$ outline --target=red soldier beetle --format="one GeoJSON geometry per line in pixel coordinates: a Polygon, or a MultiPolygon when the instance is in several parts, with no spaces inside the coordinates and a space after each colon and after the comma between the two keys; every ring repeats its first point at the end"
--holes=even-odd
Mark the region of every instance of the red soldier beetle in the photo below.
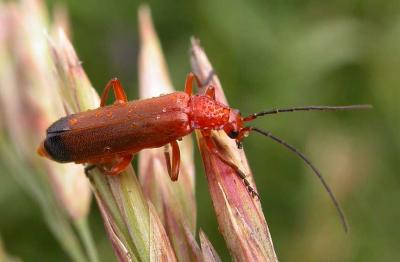
{"type": "Polygon", "coordinates": [[[339,214],[345,229],[347,228],[343,212],[329,187],[318,170],[305,155],[289,144],[269,132],[244,124],[250,122],[261,116],[286,112],[321,110],[319,111],[365,109],[372,107],[368,105],[332,106],[316,106],[285,108],[259,112],[243,118],[238,110],[233,109],[215,100],[215,88],[209,84],[204,95],[192,95],[193,80],[197,80],[198,86],[206,86],[213,75],[211,72],[205,85],[202,85],[194,74],[190,73],[186,80],[184,92],[177,92],[143,100],[128,101],[123,87],[118,79],[114,78],[107,84],[102,95],[99,108],[66,116],[53,123],[47,130],[47,136],[38,149],[39,154],[57,162],[90,163],[85,170],[99,164],[107,175],[116,175],[124,171],[131,162],[134,155],[143,149],[159,147],[170,144],[172,149],[172,161],[169,152],[165,154],[170,177],[174,181],[178,179],[180,163],[180,152],[177,140],[191,133],[196,129],[200,130],[211,152],[235,170],[252,196],[259,196],[251,186],[243,172],[220,152],[211,137],[211,130],[223,130],[231,139],[235,139],[239,148],[241,148],[243,138],[253,131],[268,137],[281,144],[299,156],[316,174],[331,198],[339,214]],[[115,101],[113,105],[105,106],[111,87],[114,91],[115,101]],[[105,165],[112,165],[106,169],[105,165]]]}

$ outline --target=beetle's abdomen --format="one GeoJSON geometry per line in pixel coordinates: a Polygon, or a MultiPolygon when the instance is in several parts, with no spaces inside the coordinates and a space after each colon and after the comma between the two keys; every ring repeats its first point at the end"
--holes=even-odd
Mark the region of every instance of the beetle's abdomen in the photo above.
{"type": "Polygon", "coordinates": [[[199,96],[192,96],[189,107],[191,108],[190,116],[192,128],[201,129],[222,129],[224,125],[228,122],[231,109],[221,103],[210,98],[204,95],[199,96]]]}
{"type": "Polygon", "coordinates": [[[53,123],[47,130],[47,136],[43,144],[44,149],[51,159],[55,160],[59,162],[69,162],[73,161],[73,157],[71,155],[70,150],[68,150],[68,146],[63,141],[63,134],[71,129],[69,125],[69,116],[60,119],[53,123]]]}

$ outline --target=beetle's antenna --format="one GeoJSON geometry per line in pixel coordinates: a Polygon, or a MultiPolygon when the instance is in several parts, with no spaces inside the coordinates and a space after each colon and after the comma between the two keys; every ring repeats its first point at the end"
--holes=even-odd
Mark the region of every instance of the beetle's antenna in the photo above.
{"type": "Polygon", "coordinates": [[[243,121],[251,121],[260,116],[289,112],[304,111],[328,111],[349,110],[357,110],[368,109],[372,108],[372,105],[367,104],[365,105],[360,105],[338,106],[310,106],[300,107],[284,108],[272,109],[267,111],[263,111],[258,113],[255,113],[251,115],[244,118],[243,117],[243,121]]]}
{"type": "Polygon", "coordinates": [[[345,232],[347,233],[348,231],[348,227],[344,213],[339,203],[336,199],[332,191],[323,177],[320,172],[304,154],[298,150],[293,146],[287,143],[283,140],[271,134],[271,132],[262,130],[254,127],[249,127],[248,130],[250,131],[254,131],[258,133],[268,137],[275,141],[284,146],[291,151],[301,158],[314,172],[316,176],[317,176],[327,192],[331,199],[336,209],[337,210],[341,221],[345,232]]]}

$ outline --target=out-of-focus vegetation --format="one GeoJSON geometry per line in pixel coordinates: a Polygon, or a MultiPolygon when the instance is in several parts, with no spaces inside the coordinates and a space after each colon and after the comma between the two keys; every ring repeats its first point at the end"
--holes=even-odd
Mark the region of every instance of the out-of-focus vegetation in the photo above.
{"type": "MultiPolygon", "coordinates": [[[[400,2],[396,0],[343,1],[309,1],[162,1],[150,1],[155,25],[160,37],[175,86],[183,88],[185,76],[190,69],[188,50],[190,36],[194,35],[200,38],[221,80],[230,104],[246,114],[274,107],[317,104],[333,105],[371,103],[374,107],[373,111],[296,113],[266,117],[257,121],[257,126],[267,129],[295,145],[309,156],[324,174],[345,209],[351,229],[347,235],[343,232],[334,209],[322,187],[302,162],[282,147],[260,136],[250,136],[245,142],[245,149],[253,170],[278,257],[283,261],[394,261],[400,257],[399,243],[400,235],[398,201],[400,197],[399,163],[400,155],[400,111],[397,106],[400,99],[400,2]]],[[[62,3],[69,11],[73,43],[94,86],[100,91],[110,78],[118,76],[127,88],[129,99],[138,98],[137,67],[138,38],[136,13],[139,1],[71,1],[48,1],[49,8],[62,3]]],[[[6,251],[27,261],[42,260],[52,261],[68,259],[45,226],[39,209],[3,168],[0,162],[0,230],[6,251]]],[[[203,229],[224,260],[229,257],[218,230],[205,179],[201,161],[197,158],[197,176],[198,226],[203,229]]],[[[90,221],[101,254],[113,256],[96,208],[93,206],[90,221]]]]}

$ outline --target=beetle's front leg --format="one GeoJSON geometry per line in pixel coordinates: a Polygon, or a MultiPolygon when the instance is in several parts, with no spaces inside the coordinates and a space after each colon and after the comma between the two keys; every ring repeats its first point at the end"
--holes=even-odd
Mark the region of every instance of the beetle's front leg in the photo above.
{"type": "Polygon", "coordinates": [[[219,150],[216,145],[211,136],[211,132],[207,131],[202,131],[202,134],[207,146],[211,152],[217,156],[220,160],[232,168],[243,182],[245,184],[246,188],[251,195],[253,197],[257,197],[259,200],[259,195],[256,191],[251,185],[249,181],[247,180],[246,175],[243,171],[241,171],[239,167],[234,163],[230,160],[225,157],[219,150]]]}

